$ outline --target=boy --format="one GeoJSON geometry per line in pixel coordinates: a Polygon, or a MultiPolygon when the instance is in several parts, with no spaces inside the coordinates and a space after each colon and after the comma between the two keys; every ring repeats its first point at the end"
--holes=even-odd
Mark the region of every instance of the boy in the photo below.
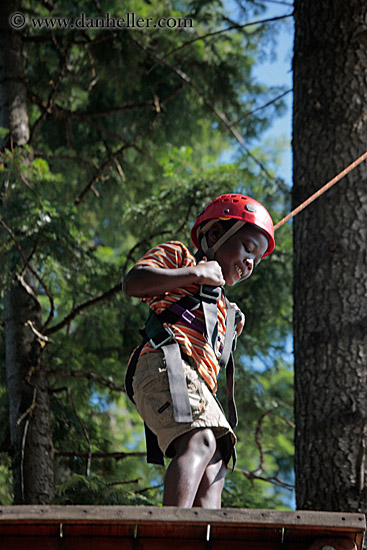
{"type": "Polygon", "coordinates": [[[139,297],[150,306],[151,312],[145,328],[145,340],[135,354],[138,358],[135,369],[131,369],[131,392],[138,411],[151,431],[157,436],[160,449],[172,459],[165,476],[163,505],[187,507],[221,508],[221,498],[228,462],[234,451],[236,439],[232,429],[237,423],[233,394],[233,368],[229,358],[235,333],[240,334],[244,325],[244,317],[235,305],[227,301],[222,287],[226,284],[232,286],[248,278],[264,256],[270,254],[275,246],[273,225],[270,215],[260,203],[244,195],[234,193],[222,195],[210,202],[196,220],[191,232],[191,238],[198,251],[194,258],[183,243],[173,241],[154,247],[139,260],[125,278],[123,285],[126,295],[139,297]],[[221,366],[227,366],[227,389],[230,423],[226,418],[215,396],[218,374],[221,366]]]}

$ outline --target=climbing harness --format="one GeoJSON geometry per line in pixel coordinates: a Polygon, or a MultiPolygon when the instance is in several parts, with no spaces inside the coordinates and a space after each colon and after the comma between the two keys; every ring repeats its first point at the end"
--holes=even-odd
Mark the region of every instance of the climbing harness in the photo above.
{"type": "MultiPolygon", "coordinates": [[[[189,359],[181,350],[170,327],[163,324],[174,324],[179,320],[201,334],[206,334],[207,340],[215,350],[217,335],[217,301],[221,298],[222,288],[202,285],[198,294],[185,296],[157,315],[151,308],[144,328],[140,332],[143,337],[143,342],[134,352],[129,362],[125,382],[126,391],[130,399],[134,402],[132,381],[138,360],[144,345],[148,342],[156,349],[160,349],[164,354],[172,403],[174,421],[178,423],[189,423],[193,421],[188,392],[181,390],[187,386],[182,365],[182,358],[189,359]],[[205,325],[198,320],[192,312],[201,307],[204,313],[205,325]]],[[[228,420],[233,429],[237,424],[237,414],[234,397],[234,363],[232,353],[236,344],[236,325],[239,320],[237,310],[226,300],[227,309],[225,339],[219,362],[221,368],[226,368],[227,388],[227,404],[228,420]]],[[[147,447],[147,461],[152,463],[163,464],[163,454],[159,448],[156,437],[145,423],[147,447]]]]}

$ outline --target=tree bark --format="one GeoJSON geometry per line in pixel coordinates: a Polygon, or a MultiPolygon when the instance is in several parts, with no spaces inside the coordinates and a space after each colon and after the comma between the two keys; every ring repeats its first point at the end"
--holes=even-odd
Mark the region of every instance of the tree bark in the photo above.
{"type": "MultiPolygon", "coordinates": [[[[25,270],[24,275],[9,273],[9,280],[4,300],[7,387],[8,391],[12,466],[15,504],[46,504],[51,502],[53,497],[53,460],[48,391],[46,374],[41,363],[41,353],[42,345],[35,332],[41,328],[41,308],[36,295],[36,282],[30,272],[25,270]]],[[[29,125],[27,112],[21,35],[11,30],[8,24],[9,15],[19,8],[12,0],[3,0],[0,4],[0,126],[9,130],[9,136],[6,141],[6,145],[12,144],[20,146],[26,144],[29,138],[29,125]]],[[[6,185],[3,191],[2,217],[7,218],[7,200],[11,192],[11,186],[6,185]]]]}
{"type": "Polygon", "coordinates": [[[41,306],[33,294],[31,277],[27,275],[22,281],[12,285],[5,295],[4,303],[5,313],[5,333],[7,384],[8,389],[11,447],[14,494],[14,504],[45,504],[53,502],[53,451],[50,422],[48,386],[46,373],[41,363],[41,345],[32,328],[39,330],[41,326],[41,306]]]}
{"type": "MultiPolygon", "coordinates": [[[[296,446],[295,459],[297,508],[337,511],[365,511],[367,504],[366,457],[367,447],[367,257],[366,248],[367,226],[367,164],[363,163],[294,219],[294,321],[296,446]]],[[[367,31],[366,4],[364,0],[327,0],[319,2],[295,0],[294,92],[293,137],[294,168],[293,207],[297,206],[320,187],[367,150],[367,31]]]]}

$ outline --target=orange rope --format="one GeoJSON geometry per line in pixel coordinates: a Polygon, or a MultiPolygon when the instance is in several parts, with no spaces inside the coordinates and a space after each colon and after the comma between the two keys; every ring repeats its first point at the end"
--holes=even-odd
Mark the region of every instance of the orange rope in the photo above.
{"type": "Polygon", "coordinates": [[[290,219],[297,215],[301,211],[305,208],[346,175],[350,172],[362,162],[367,159],[367,151],[336,176],[332,179],[300,205],[280,221],[274,226],[274,232],[278,229],[290,219]]]}

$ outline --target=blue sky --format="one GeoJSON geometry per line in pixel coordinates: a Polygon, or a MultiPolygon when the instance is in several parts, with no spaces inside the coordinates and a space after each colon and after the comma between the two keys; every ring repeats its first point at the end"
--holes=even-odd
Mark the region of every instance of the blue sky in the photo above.
{"type": "MultiPolygon", "coordinates": [[[[279,30],[276,39],[276,46],[270,45],[267,52],[267,60],[255,67],[254,74],[258,80],[260,82],[270,86],[283,86],[287,89],[292,89],[292,73],[291,68],[292,62],[293,40],[294,26],[292,17],[282,21],[269,23],[279,30]]],[[[281,136],[284,137],[289,145],[282,155],[282,163],[279,170],[279,176],[283,179],[291,186],[292,178],[291,131],[292,107],[292,92],[284,97],[284,101],[288,107],[286,113],[281,117],[276,119],[272,127],[261,136],[260,144],[268,140],[275,139],[281,136]]],[[[288,14],[292,12],[292,6],[277,0],[265,0],[267,6],[267,12],[257,18],[260,19],[271,18],[288,14]]],[[[238,8],[232,0],[225,0],[225,5],[229,14],[236,20],[246,22],[242,17],[238,15],[238,8]]],[[[288,0],[290,5],[292,0],[288,0]]],[[[256,20],[251,17],[251,21],[256,20]]]]}
{"type": "MultiPolygon", "coordinates": [[[[280,29],[277,39],[276,49],[272,49],[272,59],[261,64],[256,67],[254,72],[258,79],[268,85],[278,86],[282,85],[288,89],[292,89],[292,72],[291,68],[292,64],[293,38],[293,18],[289,18],[284,22],[279,24],[277,21],[271,25],[278,25],[280,29]]],[[[261,137],[264,139],[275,138],[280,136],[284,136],[289,144],[289,146],[283,155],[280,175],[290,186],[292,181],[291,131],[292,109],[292,92],[283,98],[288,108],[286,113],[282,118],[277,118],[273,126],[261,137]]],[[[286,14],[291,12],[293,8],[277,3],[269,2],[266,17],[274,17],[286,14]]]]}

